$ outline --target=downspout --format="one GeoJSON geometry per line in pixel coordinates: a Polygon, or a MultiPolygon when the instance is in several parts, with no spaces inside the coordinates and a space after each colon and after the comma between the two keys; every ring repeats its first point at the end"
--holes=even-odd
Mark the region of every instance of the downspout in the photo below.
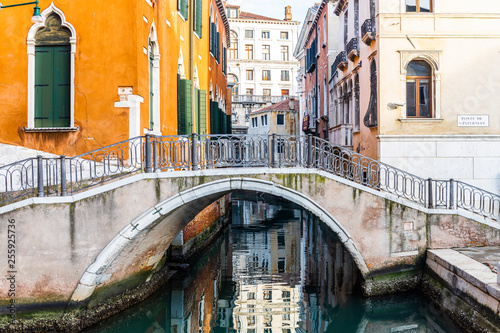
{"type": "Polygon", "coordinates": [[[191,109],[192,117],[191,128],[191,132],[194,133],[195,131],[195,121],[196,117],[195,112],[195,100],[194,95],[195,91],[194,72],[194,62],[193,58],[194,48],[194,18],[195,14],[194,12],[195,8],[194,4],[196,0],[187,0],[192,2],[189,11],[189,16],[190,16],[189,20],[190,42],[190,67],[191,89],[191,109]]]}

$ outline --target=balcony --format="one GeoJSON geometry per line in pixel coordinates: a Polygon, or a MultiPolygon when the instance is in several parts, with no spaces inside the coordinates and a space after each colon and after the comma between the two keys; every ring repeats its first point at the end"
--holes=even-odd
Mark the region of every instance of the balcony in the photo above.
{"type": "Polygon", "coordinates": [[[246,105],[263,104],[272,103],[272,104],[280,102],[287,99],[292,98],[299,99],[295,96],[280,96],[258,95],[232,95],[232,103],[242,104],[246,105]]]}
{"type": "Polygon", "coordinates": [[[347,148],[352,149],[352,135],[353,133],[351,124],[342,124],[344,125],[339,125],[333,128],[332,132],[331,133],[331,141],[333,144],[341,146],[347,148]]]}
{"type": "MultiPolygon", "coordinates": [[[[345,51],[341,51],[337,56],[332,66],[332,69],[338,69],[343,70],[347,68],[348,63],[347,62],[346,53],[345,51]]],[[[332,72],[333,74],[333,71],[332,72]]]]}
{"type": "Polygon", "coordinates": [[[368,19],[362,24],[361,28],[361,32],[362,40],[366,45],[370,45],[372,41],[375,41],[375,27],[372,21],[372,19],[368,19]]]}
{"type": "Polygon", "coordinates": [[[352,38],[349,42],[346,47],[346,51],[347,57],[350,61],[354,61],[355,57],[359,57],[359,39],[357,38],[352,38]]]}

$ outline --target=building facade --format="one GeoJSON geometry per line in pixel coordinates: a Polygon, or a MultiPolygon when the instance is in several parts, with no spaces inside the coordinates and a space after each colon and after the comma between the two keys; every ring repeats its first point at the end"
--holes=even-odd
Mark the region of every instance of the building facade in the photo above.
{"type": "Polygon", "coordinates": [[[291,98],[269,106],[262,109],[251,112],[249,116],[250,120],[250,126],[248,130],[248,134],[268,135],[275,133],[279,135],[298,135],[297,129],[299,121],[299,101],[294,98],[291,98]]]}
{"type": "Polygon", "coordinates": [[[306,108],[308,111],[303,120],[303,130],[305,134],[312,134],[327,140],[330,126],[328,115],[329,103],[329,93],[328,84],[330,76],[330,68],[336,56],[337,52],[336,46],[338,38],[338,18],[333,14],[336,3],[334,0],[324,0],[320,4],[310,27],[306,33],[305,45],[305,87],[304,91],[306,108]]]}
{"type": "Polygon", "coordinates": [[[482,55],[497,52],[500,39],[500,3],[494,0],[479,2],[434,0],[430,1],[401,0],[393,1],[372,0],[368,1],[350,0],[339,0],[334,12],[339,16],[340,52],[332,66],[331,87],[332,105],[329,116],[338,126],[349,125],[353,127],[352,146],[356,151],[423,177],[463,180],[496,193],[500,191],[500,114],[497,110],[500,98],[497,92],[500,67],[496,65],[497,57],[492,57],[492,64],[477,65],[482,55]]]}
{"type": "Polygon", "coordinates": [[[0,72],[0,103],[3,115],[0,119],[0,154],[3,164],[41,152],[72,156],[143,134],[166,135],[196,132],[207,133],[214,130],[214,122],[224,123],[221,119],[231,112],[226,82],[225,51],[229,43],[229,27],[223,3],[219,0],[141,1],[116,5],[95,1],[85,4],[57,0],[50,2],[41,0],[40,5],[43,23],[31,23],[29,19],[33,9],[29,6],[9,8],[2,11],[0,22],[4,28],[4,37],[0,41],[0,66],[9,70],[0,72]]]}
{"type": "Polygon", "coordinates": [[[227,4],[227,10],[230,26],[231,43],[228,53],[228,82],[232,86],[233,116],[233,128],[235,133],[246,133],[249,125],[247,115],[253,110],[261,108],[267,104],[275,103],[294,95],[297,93],[297,84],[295,80],[298,68],[298,62],[294,59],[292,54],[297,42],[299,22],[292,21],[291,10],[289,6],[285,9],[285,20],[280,20],[242,11],[239,7],[227,4]]]}

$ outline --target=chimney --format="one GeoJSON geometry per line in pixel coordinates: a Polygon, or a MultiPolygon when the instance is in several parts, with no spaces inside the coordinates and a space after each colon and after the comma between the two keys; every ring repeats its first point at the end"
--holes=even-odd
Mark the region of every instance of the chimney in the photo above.
{"type": "Polygon", "coordinates": [[[283,20],[287,21],[291,21],[292,20],[291,5],[290,7],[289,5],[285,7],[285,19],[283,20]]]}

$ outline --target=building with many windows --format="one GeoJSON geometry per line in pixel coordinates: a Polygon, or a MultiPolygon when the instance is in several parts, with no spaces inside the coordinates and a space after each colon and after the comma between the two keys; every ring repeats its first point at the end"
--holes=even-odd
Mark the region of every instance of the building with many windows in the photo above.
{"type": "Polygon", "coordinates": [[[254,134],[267,135],[275,133],[279,135],[297,135],[299,134],[297,130],[299,121],[299,101],[292,97],[281,102],[276,103],[261,109],[253,111],[249,114],[250,121],[250,125],[248,130],[248,134],[254,134]]]}
{"type": "Polygon", "coordinates": [[[30,23],[31,6],[5,8],[0,16],[4,39],[0,39],[0,67],[7,70],[0,71],[0,102],[2,113],[0,120],[0,154],[3,164],[42,152],[72,156],[147,133],[157,135],[186,134],[195,131],[199,133],[225,133],[229,131],[230,102],[226,84],[227,78],[225,51],[229,44],[229,26],[223,2],[219,0],[140,1],[115,5],[106,2],[92,1],[84,3],[56,0],[52,2],[40,0],[42,23],[30,23]]]}
{"type": "Polygon", "coordinates": [[[228,82],[232,86],[233,102],[233,133],[246,133],[248,129],[248,113],[253,110],[261,108],[267,104],[281,101],[297,93],[297,84],[295,80],[298,68],[298,63],[294,58],[292,54],[296,44],[299,22],[292,21],[291,9],[288,5],[285,10],[285,19],[281,20],[241,11],[239,6],[227,4],[227,15],[231,27],[230,34],[231,42],[228,52],[228,82]]]}
{"type": "MultiPolygon", "coordinates": [[[[331,84],[332,105],[329,118],[335,126],[349,125],[353,128],[352,145],[356,151],[423,177],[460,179],[496,193],[500,193],[500,114],[497,107],[500,103],[499,86],[500,68],[497,56],[487,57],[499,53],[500,37],[500,2],[493,0],[480,1],[414,0],[380,1],[340,0],[334,10],[340,19],[339,32],[339,53],[332,67],[331,84]]],[[[334,140],[338,145],[344,142],[334,140]]]]}

